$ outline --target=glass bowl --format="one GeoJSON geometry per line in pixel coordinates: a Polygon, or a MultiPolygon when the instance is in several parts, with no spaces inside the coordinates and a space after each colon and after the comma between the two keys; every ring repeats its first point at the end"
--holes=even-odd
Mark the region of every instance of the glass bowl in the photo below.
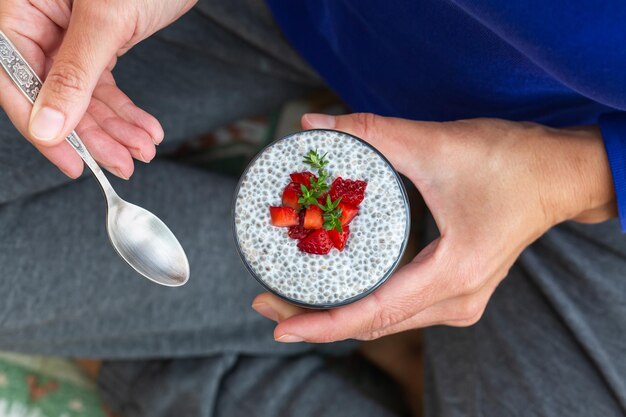
{"type": "MultiPolygon", "coordinates": [[[[386,281],[396,269],[405,251],[408,241],[410,229],[410,207],[405,187],[399,175],[385,157],[376,149],[368,143],[359,138],[344,132],[324,129],[315,129],[291,134],[273,142],[260,151],[249,164],[242,175],[236,188],[232,207],[233,231],[237,249],[245,266],[250,273],[266,290],[295,305],[307,308],[320,309],[326,309],[342,306],[356,301],[371,293],[386,281]],[[391,190],[392,198],[401,200],[400,213],[404,211],[404,219],[389,221],[397,227],[404,226],[400,237],[393,233],[389,236],[395,236],[394,246],[389,245],[390,250],[397,248],[397,252],[392,262],[388,263],[389,267],[383,266],[380,275],[372,275],[366,285],[341,281],[340,272],[348,270],[349,264],[355,262],[365,262],[366,267],[371,260],[364,258],[362,252],[360,253],[361,259],[355,258],[351,260],[346,257],[342,264],[343,256],[350,256],[348,249],[354,236],[353,231],[356,227],[356,217],[351,226],[351,234],[346,249],[340,253],[333,249],[336,253],[333,258],[323,258],[330,255],[311,255],[307,254],[295,255],[291,247],[279,241],[277,247],[273,247],[272,239],[277,240],[272,236],[266,236],[268,241],[267,245],[256,236],[254,242],[256,246],[249,248],[251,238],[246,231],[250,229],[250,225],[244,220],[238,221],[237,214],[247,215],[244,204],[259,205],[254,207],[249,207],[252,211],[257,210],[262,219],[257,223],[257,227],[264,228],[270,233],[276,234],[275,229],[283,229],[270,226],[271,229],[265,228],[265,223],[269,226],[269,212],[267,208],[278,198],[271,200],[255,199],[250,203],[251,198],[250,193],[262,187],[252,187],[252,182],[255,178],[248,179],[252,169],[256,172],[260,172],[269,177],[275,174],[276,178],[269,178],[272,183],[272,187],[276,187],[276,193],[271,192],[273,197],[279,197],[285,182],[289,177],[289,173],[305,169],[301,162],[305,152],[292,164],[288,161],[290,167],[285,171],[279,169],[275,172],[270,164],[269,168],[263,165],[265,160],[270,160],[272,154],[267,154],[277,146],[284,151],[286,146],[285,141],[298,141],[292,144],[301,150],[309,147],[305,143],[327,144],[329,148],[346,144],[345,140],[356,140],[359,144],[364,145],[362,155],[358,155],[360,148],[355,143],[353,147],[359,158],[355,158],[349,162],[338,162],[349,170],[351,166],[363,166],[370,161],[380,166],[385,168],[385,172],[379,171],[381,184],[370,178],[363,205],[373,196],[368,194],[371,181],[380,189],[382,185],[391,190]],[[298,277],[292,276],[281,278],[271,278],[268,271],[272,271],[278,266],[278,262],[274,262],[274,258],[279,258],[279,254],[286,252],[290,253],[294,258],[294,266],[305,267],[311,266],[310,270],[304,270],[298,277]],[[323,269],[325,265],[329,271],[336,269],[336,274],[324,271],[319,273],[327,287],[314,289],[319,292],[315,295],[308,291],[309,298],[296,296],[294,291],[304,284],[308,285],[308,290],[316,284],[313,278],[308,278],[316,264],[324,264],[319,268],[323,269]],[[346,293],[351,295],[338,298],[338,294],[346,293]],[[247,245],[245,251],[242,245],[242,238],[247,245]],[[392,190],[393,186],[397,186],[398,193],[392,190]],[[315,296],[317,301],[311,301],[310,296],[315,296]],[[241,197],[242,187],[244,187],[243,197],[241,197]],[[272,258],[269,262],[264,258],[272,258]],[[237,209],[240,203],[242,208],[237,209]],[[278,180],[279,176],[283,179],[278,180]],[[372,159],[376,159],[375,163],[372,159]]],[[[328,169],[331,181],[335,176],[333,172],[333,159],[337,157],[335,152],[331,151],[328,169]]],[[[374,206],[375,199],[370,203],[370,210],[379,217],[383,214],[389,215],[389,211],[384,213],[375,212],[381,202],[374,206]]],[[[296,247],[297,241],[289,238],[286,231],[282,231],[285,241],[296,247]]],[[[383,251],[387,249],[384,245],[385,239],[378,239],[383,251]]],[[[289,152],[295,152],[294,148],[286,147],[289,152]]],[[[389,262],[392,257],[385,257],[384,261],[389,262]]],[[[326,150],[319,146],[320,154],[326,150]]],[[[378,268],[377,264],[371,264],[372,268],[378,268]]],[[[362,178],[354,178],[347,175],[350,179],[364,179],[362,178]]],[[[378,221],[375,225],[382,224],[378,221]]],[[[249,216],[245,219],[253,218],[249,216]]]]}

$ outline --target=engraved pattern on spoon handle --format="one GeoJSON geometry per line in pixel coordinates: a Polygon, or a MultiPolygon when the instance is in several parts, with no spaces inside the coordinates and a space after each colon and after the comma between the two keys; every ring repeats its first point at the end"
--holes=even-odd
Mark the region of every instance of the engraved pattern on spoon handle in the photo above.
{"type": "MultiPolygon", "coordinates": [[[[42,87],[42,81],[25,59],[2,31],[0,31],[0,64],[18,88],[33,105],[42,87]]],[[[99,181],[102,188],[105,193],[110,195],[115,194],[110,184],[99,166],[89,152],[76,132],[72,131],[66,140],[75,150],[85,162],[99,181]]]]}

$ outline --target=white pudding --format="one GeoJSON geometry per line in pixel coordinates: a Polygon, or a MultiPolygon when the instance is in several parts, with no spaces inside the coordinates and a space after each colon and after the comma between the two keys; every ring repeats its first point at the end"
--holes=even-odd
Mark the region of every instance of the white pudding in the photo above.
{"type": "Polygon", "coordinates": [[[266,148],[253,160],[240,180],[234,208],[235,235],[240,253],[250,271],[265,287],[291,302],[310,307],[332,307],[353,301],[370,292],[384,281],[396,267],[406,245],[410,220],[408,203],[405,190],[397,173],[381,155],[365,142],[345,133],[327,130],[311,130],[293,134],[275,142],[266,148]],[[280,206],[283,189],[290,181],[289,173],[313,170],[302,161],[309,150],[317,150],[321,154],[327,153],[329,182],[337,178],[367,181],[365,197],[359,207],[359,213],[350,224],[350,235],[344,250],[332,249],[328,255],[307,254],[298,250],[297,241],[288,237],[288,228],[272,226],[268,206],[280,206]]]}

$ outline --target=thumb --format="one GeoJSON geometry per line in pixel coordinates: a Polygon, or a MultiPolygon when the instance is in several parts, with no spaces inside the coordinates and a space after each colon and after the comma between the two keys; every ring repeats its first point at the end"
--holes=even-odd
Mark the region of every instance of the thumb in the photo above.
{"type": "Polygon", "coordinates": [[[418,138],[424,134],[424,128],[427,123],[413,121],[405,119],[385,117],[369,113],[358,113],[336,116],[310,113],[303,116],[301,121],[303,129],[333,129],[348,133],[364,140],[382,153],[397,170],[411,178],[410,172],[415,169],[414,165],[418,155],[413,155],[417,148],[418,138]]]}
{"type": "Polygon", "coordinates": [[[102,73],[123,42],[118,30],[120,26],[111,11],[102,10],[110,2],[88,2],[75,0],[73,5],[72,16],[65,36],[32,110],[29,123],[29,132],[35,141],[41,145],[52,146],[63,140],[76,126],[82,118],[87,109],[94,89],[102,73]]]}

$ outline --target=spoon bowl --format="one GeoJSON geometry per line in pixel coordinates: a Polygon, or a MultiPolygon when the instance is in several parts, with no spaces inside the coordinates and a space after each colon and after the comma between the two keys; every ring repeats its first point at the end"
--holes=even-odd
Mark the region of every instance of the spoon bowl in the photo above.
{"type": "Polygon", "coordinates": [[[117,252],[132,268],[145,277],[159,284],[166,286],[177,286],[184,285],[189,278],[190,272],[188,260],[181,245],[169,228],[156,216],[150,212],[136,205],[129,203],[118,197],[113,197],[108,205],[107,216],[107,231],[112,244],[117,252]]]}

